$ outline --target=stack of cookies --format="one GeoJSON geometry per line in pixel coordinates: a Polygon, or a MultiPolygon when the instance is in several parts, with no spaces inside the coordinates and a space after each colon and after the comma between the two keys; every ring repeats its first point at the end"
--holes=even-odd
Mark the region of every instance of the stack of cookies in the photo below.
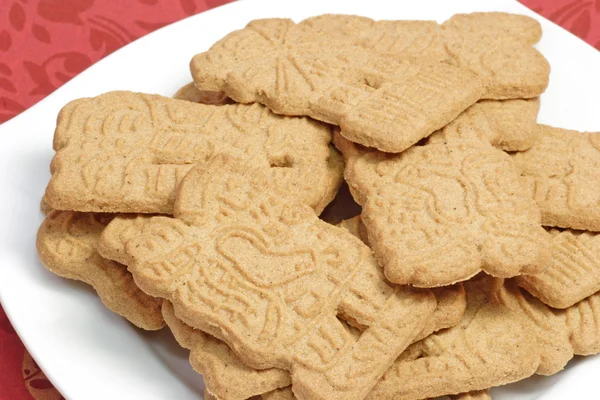
{"type": "Polygon", "coordinates": [[[533,376],[558,373],[573,356],[600,353],[600,200],[600,135],[538,125],[539,98],[548,84],[550,66],[533,46],[541,38],[541,26],[529,17],[499,13],[458,14],[441,25],[433,21],[376,21],[358,16],[322,15],[297,23],[287,19],[257,20],[228,35],[190,61],[193,81],[172,97],[116,91],[70,102],[60,112],[55,133],[51,180],[42,203],[47,216],[38,232],[37,245],[42,262],[54,273],[91,284],[107,307],[143,329],[156,330],[167,324],[180,344],[190,350],[190,364],[205,377],[207,399],[240,400],[256,396],[266,399],[421,399],[449,395],[454,399],[490,399],[487,389],[533,376]]]}

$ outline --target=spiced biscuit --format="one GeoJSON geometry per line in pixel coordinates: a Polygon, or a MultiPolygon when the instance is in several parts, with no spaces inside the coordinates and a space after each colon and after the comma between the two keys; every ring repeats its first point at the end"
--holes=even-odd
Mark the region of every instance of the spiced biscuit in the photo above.
{"type": "Polygon", "coordinates": [[[482,100],[470,107],[440,131],[429,137],[430,142],[469,137],[473,135],[489,140],[491,144],[505,151],[523,151],[531,147],[536,139],[540,128],[536,121],[540,105],[539,98],[526,99],[519,99],[499,101],[493,100],[482,100]]]}
{"type": "Polygon", "coordinates": [[[135,325],[146,330],[157,330],[165,326],[160,311],[162,301],[144,293],[136,286],[126,266],[101,257],[96,250],[96,245],[104,228],[115,215],[109,215],[56,210],[49,212],[38,231],[36,243],[38,254],[43,264],[52,272],[63,277],[80,281],[92,286],[108,309],[122,316],[135,325]]]}
{"type": "Polygon", "coordinates": [[[124,212],[172,214],[177,186],[185,174],[197,163],[202,163],[219,153],[233,154],[254,163],[269,172],[271,179],[319,212],[332,200],[342,180],[343,161],[330,144],[331,136],[330,127],[306,118],[292,118],[277,116],[261,105],[235,105],[215,106],[199,104],[160,96],[128,92],[110,92],[97,97],[75,100],[64,107],[60,112],[54,139],[55,156],[51,165],[52,176],[45,195],[49,205],[56,209],[102,212],[124,212]]]}
{"type": "Polygon", "coordinates": [[[535,338],[519,314],[495,299],[495,294],[502,285],[502,280],[482,275],[464,283],[467,295],[467,309],[460,323],[454,327],[434,334],[410,346],[384,375],[382,379],[368,395],[365,399],[381,399],[412,400],[463,393],[469,391],[482,390],[524,379],[536,372],[540,361],[540,357],[535,338]]]}
{"type": "Polygon", "coordinates": [[[386,20],[375,21],[368,18],[345,15],[322,15],[302,21],[300,25],[307,25],[316,30],[324,37],[342,39],[376,51],[380,54],[393,54],[412,61],[440,61],[449,62],[468,69],[480,78],[485,84],[486,89],[483,98],[491,99],[528,98],[536,97],[543,92],[548,84],[550,67],[547,61],[533,46],[540,40],[542,33],[541,26],[535,19],[522,15],[497,12],[478,12],[467,14],[457,14],[439,26],[435,21],[386,20]]]}
{"type": "Polygon", "coordinates": [[[564,310],[558,310],[552,309],[517,286],[515,282],[508,280],[498,295],[499,301],[520,315],[529,326],[529,331],[535,338],[542,359],[536,373],[542,375],[551,375],[563,369],[570,359],[575,355],[586,355],[597,354],[600,350],[600,293],[595,294],[564,310]]]}
{"type": "Polygon", "coordinates": [[[198,165],[188,173],[180,186],[173,217],[152,217],[140,225],[123,218],[114,219],[104,232],[99,248],[103,255],[125,263],[142,289],[148,293],[172,301],[177,316],[190,326],[204,331],[226,342],[245,364],[256,369],[281,368],[291,371],[294,391],[300,398],[363,398],[397,357],[421,331],[437,305],[432,292],[391,285],[384,278],[368,247],[344,230],[319,220],[312,210],[278,187],[263,170],[226,155],[218,155],[208,164],[198,165]],[[347,331],[335,316],[350,318],[365,329],[357,340],[347,331]]]}
{"type": "Polygon", "coordinates": [[[361,217],[367,229],[369,242],[388,279],[393,282],[421,287],[443,286],[466,280],[482,270],[496,277],[509,277],[540,272],[550,265],[550,237],[540,225],[540,212],[532,199],[522,192],[518,173],[507,154],[475,137],[470,139],[459,139],[416,146],[400,154],[394,155],[358,149],[354,146],[339,146],[345,152],[346,162],[345,176],[355,200],[363,207],[361,217]]]}
{"type": "Polygon", "coordinates": [[[195,84],[199,89],[222,91],[240,103],[258,102],[264,104],[277,113],[289,115],[304,115],[341,126],[345,136],[356,142],[390,152],[400,152],[448,123],[480,98],[484,89],[478,78],[467,70],[434,60],[420,63],[410,63],[399,54],[379,54],[376,50],[358,45],[340,35],[325,34],[308,24],[296,24],[288,19],[253,20],[243,29],[231,33],[219,41],[207,52],[195,56],[190,64],[195,84]]]}
{"type": "Polygon", "coordinates": [[[513,154],[512,158],[525,182],[526,192],[534,198],[542,213],[542,224],[546,226],[578,229],[596,232],[600,231],[600,193],[594,183],[600,182],[600,133],[581,132],[541,125],[539,137],[532,147],[526,151],[513,154]]]}
{"type": "Polygon", "coordinates": [[[552,263],[550,267],[541,273],[533,275],[523,275],[516,278],[517,284],[549,306],[560,309],[565,309],[592,295],[600,290],[600,234],[591,232],[568,230],[560,231],[556,229],[551,229],[552,241],[552,263]]]}

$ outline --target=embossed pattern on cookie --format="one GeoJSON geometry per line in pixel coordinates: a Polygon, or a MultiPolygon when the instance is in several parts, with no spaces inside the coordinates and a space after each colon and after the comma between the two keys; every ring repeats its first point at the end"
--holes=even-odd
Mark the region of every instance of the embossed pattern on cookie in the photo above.
{"type": "Polygon", "coordinates": [[[259,370],[246,366],[232,350],[223,342],[200,330],[194,329],[184,323],[176,317],[172,304],[164,300],[162,308],[163,317],[178,342],[181,346],[190,350],[190,362],[195,371],[203,375],[204,381],[209,391],[221,400],[242,400],[274,390],[281,387],[286,387],[291,384],[290,373],[284,370],[274,368],[259,370]]]}
{"type": "Polygon", "coordinates": [[[529,331],[536,339],[541,357],[541,361],[536,374],[551,375],[563,369],[570,359],[575,355],[586,355],[597,354],[600,350],[600,293],[595,294],[564,310],[556,310],[549,307],[517,286],[514,281],[508,281],[499,293],[499,300],[515,312],[520,314],[522,318],[529,326],[529,331]]]}
{"type": "Polygon", "coordinates": [[[600,133],[581,132],[541,125],[539,138],[529,150],[523,152],[515,153],[512,157],[524,180],[528,193],[534,198],[542,213],[542,224],[548,226],[586,230],[596,232],[600,231],[600,193],[595,183],[600,182],[600,133]]]}
{"type": "Polygon", "coordinates": [[[361,216],[367,230],[370,244],[388,279],[396,283],[425,287],[443,286],[468,279],[482,270],[495,277],[510,277],[526,273],[540,272],[550,265],[549,254],[550,237],[540,225],[540,212],[531,198],[521,192],[518,173],[507,155],[484,141],[474,138],[470,140],[453,140],[414,147],[398,155],[357,151],[348,155],[345,176],[355,200],[364,207],[361,216]]]}
{"type": "Polygon", "coordinates": [[[329,145],[331,138],[330,128],[320,123],[304,118],[288,118],[275,115],[261,105],[237,105],[211,106],[159,96],[127,92],[110,92],[97,97],[76,100],[65,106],[60,113],[54,139],[54,147],[57,152],[51,164],[52,177],[46,192],[46,199],[52,208],[82,211],[117,212],[172,213],[177,185],[194,164],[205,162],[217,153],[234,154],[268,170],[273,180],[319,212],[332,200],[342,179],[343,162],[335,150],[329,145]]]}
{"type": "Polygon", "coordinates": [[[366,398],[371,400],[380,399],[413,400],[461,393],[474,390],[481,390],[523,379],[531,375],[536,371],[540,359],[534,336],[528,330],[520,316],[504,305],[497,302],[494,295],[502,281],[491,277],[481,276],[465,283],[467,298],[467,309],[461,322],[454,327],[434,334],[412,345],[403,353],[366,398]]]}
{"type": "Polygon", "coordinates": [[[138,327],[148,330],[159,330],[165,325],[160,312],[162,300],[147,295],[136,286],[126,266],[101,257],[95,248],[102,231],[114,215],[108,215],[67,211],[50,211],[38,231],[36,243],[38,253],[43,264],[52,272],[63,277],[84,282],[92,286],[108,309],[122,316],[138,327]]]}
{"type": "Polygon", "coordinates": [[[442,24],[446,49],[456,65],[466,68],[478,76],[486,83],[486,90],[482,98],[491,99],[509,99],[538,97],[546,88],[549,81],[550,66],[546,59],[532,46],[541,38],[542,32],[540,24],[534,19],[526,16],[497,12],[457,14],[442,24]]]}
{"type": "Polygon", "coordinates": [[[589,232],[568,230],[560,231],[553,228],[550,232],[552,236],[552,265],[541,273],[533,275],[523,275],[516,278],[516,282],[530,293],[551,307],[562,309],[569,307],[599,291],[600,291],[600,234],[589,232]]]}
{"type": "Polygon", "coordinates": [[[468,138],[473,135],[483,139],[489,140],[491,144],[506,151],[523,151],[532,146],[537,137],[539,130],[539,126],[536,122],[540,104],[539,98],[525,100],[521,99],[499,101],[491,100],[483,100],[476,103],[465,111],[440,131],[430,136],[429,142],[449,140],[459,138],[468,138]]]}
{"type": "Polygon", "coordinates": [[[191,326],[204,331],[226,342],[247,365],[261,369],[276,367],[291,371],[294,391],[300,398],[331,399],[359,399],[364,397],[395,359],[419,333],[437,305],[431,292],[391,285],[386,281],[369,248],[346,231],[319,220],[312,210],[278,188],[265,173],[229,156],[219,155],[206,165],[198,165],[188,173],[180,186],[175,211],[176,218],[156,217],[140,221],[117,218],[104,230],[99,249],[102,254],[126,263],[143,291],[172,301],[178,317],[191,326]],[[350,318],[365,329],[356,340],[335,316],[350,318]]]}
{"type": "Polygon", "coordinates": [[[342,34],[328,34],[319,29],[319,24],[309,23],[296,24],[286,19],[253,20],[246,28],[231,33],[219,41],[208,52],[196,55],[190,64],[196,87],[207,90],[223,91],[240,103],[258,102],[264,104],[277,113],[289,115],[305,115],[341,126],[345,135],[351,140],[389,152],[400,152],[448,123],[480,98],[484,87],[477,77],[467,70],[434,60],[410,64],[401,54],[379,53],[375,50],[355,44],[350,36],[342,34]]]}

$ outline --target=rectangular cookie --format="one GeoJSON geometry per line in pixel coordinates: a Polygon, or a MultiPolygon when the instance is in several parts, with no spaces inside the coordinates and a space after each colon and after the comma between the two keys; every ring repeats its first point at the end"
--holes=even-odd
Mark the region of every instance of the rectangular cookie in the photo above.
{"type": "Polygon", "coordinates": [[[253,162],[258,167],[264,168],[281,187],[294,193],[303,202],[314,208],[319,213],[332,200],[342,180],[343,163],[336,151],[329,145],[331,138],[330,128],[323,124],[304,118],[288,118],[275,115],[261,105],[229,105],[217,106],[201,104],[154,95],[128,92],[110,92],[94,98],[78,99],[67,104],[60,112],[54,138],[55,155],[51,165],[52,176],[45,195],[48,204],[55,209],[95,212],[123,212],[172,214],[177,186],[185,174],[197,163],[204,163],[216,154],[227,153],[253,162]]]}

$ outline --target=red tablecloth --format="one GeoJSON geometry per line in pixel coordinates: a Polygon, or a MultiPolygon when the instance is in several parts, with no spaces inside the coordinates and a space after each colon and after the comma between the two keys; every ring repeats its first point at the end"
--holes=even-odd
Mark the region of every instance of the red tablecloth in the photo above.
{"type": "MultiPolygon", "coordinates": [[[[16,115],[34,104],[90,65],[136,38],[167,24],[185,17],[228,2],[233,0],[5,0],[1,0],[0,13],[0,123],[16,115]]],[[[52,386],[26,351],[0,306],[0,400],[53,400],[63,398],[52,386]]],[[[561,25],[600,50],[600,0],[522,0],[523,3],[535,11],[561,25]]]]}

